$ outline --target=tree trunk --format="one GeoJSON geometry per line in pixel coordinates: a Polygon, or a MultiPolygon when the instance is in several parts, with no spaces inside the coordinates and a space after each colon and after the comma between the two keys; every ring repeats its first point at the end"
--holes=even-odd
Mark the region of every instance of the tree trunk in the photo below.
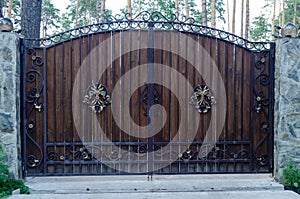
{"type": "MultiPolygon", "coordinates": [[[[141,0],[138,0],[138,14],[141,13],[141,0]]],[[[141,20],[141,16],[139,14],[138,16],[138,20],[141,20]]]]}
{"type": "Polygon", "coordinates": [[[297,19],[296,21],[297,17],[297,7],[296,0],[294,0],[294,13],[293,22],[296,26],[297,19]]]}
{"type": "Polygon", "coordinates": [[[101,5],[101,13],[100,22],[103,22],[104,21],[105,13],[105,0],[102,0],[101,5]]]}
{"type": "Polygon", "coordinates": [[[13,0],[9,0],[8,10],[7,13],[7,17],[10,18],[12,17],[12,12],[13,0]]]}
{"type": "Polygon", "coordinates": [[[203,26],[207,26],[207,17],[206,4],[206,0],[202,0],[202,24],[203,26]]]}
{"type": "Polygon", "coordinates": [[[129,17],[131,20],[132,16],[132,11],[131,0],[127,0],[127,13],[129,13],[129,17]]]}
{"type": "Polygon", "coordinates": [[[216,28],[216,0],[211,0],[211,10],[212,8],[211,13],[211,26],[214,28],[216,28]]]}
{"type": "Polygon", "coordinates": [[[245,38],[248,40],[250,40],[250,9],[249,0],[246,0],[246,16],[245,31],[245,38]]]}
{"type": "MultiPolygon", "coordinates": [[[[281,13],[282,5],[281,0],[279,0],[279,13],[281,13]]],[[[281,18],[279,14],[278,17],[278,25],[281,25],[281,18]]]]}
{"type": "Polygon", "coordinates": [[[230,20],[230,13],[229,4],[229,0],[227,0],[227,20],[228,28],[228,32],[230,32],[231,25],[230,20]]]}
{"type": "Polygon", "coordinates": [[[236,5],[236,0],[234,0],[233,3],[233,11],[232,15],[233,13],[232,18],[232,33],[235,34],[235,19],[236,5]]]}
{"type": "Polygon", "coordinates": [[[141,13],[141,0],[138,0],[138,14],[141,13]]]}
{"type": "Polygon", "coordinates": [[[75,28],[79,27],[78,26],[79,10],[79,0],[77,0],[76,5],[76,9],[75,22],[75,28]]]}
{"type": "Polygon", "coordinates": [[[175,0],[175,14],[178,19],[179,17],[179,5],[178,0],[175,0]]]}
{"type": "Polygon", "coordinates": [[[241,3],[241,31],[240,36],[243,37],[244,35],[244,0],[242,0],[241,3]]]}
{"type": "Polygon", "coordinates": [[[101,4],[100,0],[97,0],[97,5],[96,9],[97,15],[97,20],[96,18],[98,24],[99,23],[100,23],[101,14],[100,10],[101,12],[100,8],[101,4]]]}
{"type": "Polygon", "coordinates": [[[285,0],[283,0],[282,3],[282,8],[283,6],[282,13],[282,21],[281,19],[282,27],[283,27],[285,23],[285,0]]]}
{"type": "Polygon", "coordinates": [[[25,38],[40,38],[41,17],[42,0],[22,0],[21,5],[21,22],[22,36],[23,34],[25,38]]]}
{"type": "Polygon", "coordinates": [[[186,17],[189,18],[189,0],[185,0],[185,7],[186,17]]]}
{"type": "Polygon", "coordinates": [[[0,0],[0,18],[4,17],[3,16],[2,10],[3,6],[3,1],[5,0],[0,0]]]}
{"type": "Polygon", "coordinates": [[[275,24],[276,10],[276,1],[278,0],[274,0],[273,10],[272,23],[272,35],[275,34],[275,24]]]}

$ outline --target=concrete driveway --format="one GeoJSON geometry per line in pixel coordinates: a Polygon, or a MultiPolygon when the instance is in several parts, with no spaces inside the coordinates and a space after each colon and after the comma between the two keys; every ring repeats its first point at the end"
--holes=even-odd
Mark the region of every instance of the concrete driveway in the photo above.
{"type": "Polygon", "coordinates": [[[300,198],[299,194],[289,191],[284,191],[283,186],[279,184],[268,174],[235,174],[213,175],[157,175],[153,176],[152,180],[143,175],[123,176],[100,176],[56,177],[43,177],[27,178],[26,183],[31,189],[31,195],[23,195],[15,194],[9,198],[15,199],[20,198],[54,198],[70,199],[85,198],[101,198],[117,199],[121,198],[140,199],[156,198],[189,199],[197,198],[206,199],[266,199],[295,199],[300,198]]]}

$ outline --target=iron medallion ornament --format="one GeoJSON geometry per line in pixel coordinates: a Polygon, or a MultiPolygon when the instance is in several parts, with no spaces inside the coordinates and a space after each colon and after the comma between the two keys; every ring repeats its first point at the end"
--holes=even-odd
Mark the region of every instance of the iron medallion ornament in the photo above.
{"type": "Polygon", "coordinates": [[[84,98],[83,103],[89,105],[90,108],[96,113],[102,112],[107,105],[111,104],[111,99],[108,93],[108,91],[106,87],[102,84],[98,83],[93,83],[87,88],[85,97],[84,98]]]}
{"type": "Polygon", "coordinates": [[[212,105],[216,104],[216,102],[215,98],[210,90],[207,86],[202,84],[203,85],[198,85],[194,88],[194,92],[192,96],[191,97],[191,104],[197,109],[199,113],[206,113],[211,109],[212,105]]]}

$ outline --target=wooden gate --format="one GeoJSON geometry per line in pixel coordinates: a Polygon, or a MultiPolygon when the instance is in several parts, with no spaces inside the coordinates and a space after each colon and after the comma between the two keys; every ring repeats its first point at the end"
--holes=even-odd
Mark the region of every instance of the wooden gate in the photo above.
{"type": "Polygon", "coordinates": [[[51,175],[89,175],[147,173],[162,174],[205,173],[261,173],[273,171],[273,149],[274,43],[255,43],[223,31],[198,25],[191,19],[181,21],[177,19],[169,20],[159,13],[144,12],[132,19],[112,18],[106,22],[71,30],[46,39],[33,40],[24,39],[21,46],[22,56],[22,87],[23,167],[26,176],[51,175]],[[215,142],[205,142],[205,137],[209,132],[214,109],[218,126],[222,118],[221,111],[213,108],[224,101],[224,123],[216,134],[215,142]],[[116,86],[122,88],[114,94],[119,97],[113,99],[113,92],[116,86]],[[211,71],[214,66],[219,72],[220,78],[211,71]],[[225,95],[220,97],[221,85],[224,85],[225,95]],[[180,107],[181,98],[188,102],[184,107],[180,107]],[[162,106],[164,110],[152,111],[158,105],[162,106]],[[181,76],[185,78],[186,83],[179,85],[181,76]],[[206,147],[206,154],[201,153],[204,143],[206,147]],[[145,126],[147,135],[142,135],[142,130],[145,126]],[[163,126],[155,134],[156,126],[163,126]],[[191,92],[188,88],[189,84],[194,88],[191,92]],[[211,89],[212,84],[218,89],[211,89]],[[180,74],[172,73],[173,69],[180,74]],[[121,79],[126,75],[130,78],[121,79]],[[196,110],[197,118],[193,115],[196,110]]]}

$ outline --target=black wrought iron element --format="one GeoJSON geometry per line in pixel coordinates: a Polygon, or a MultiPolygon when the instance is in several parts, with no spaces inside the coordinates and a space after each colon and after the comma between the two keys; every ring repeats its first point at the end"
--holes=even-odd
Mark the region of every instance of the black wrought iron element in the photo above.
{"type": "Polygon", "coordinates": [[[106,87],[102,84],[98,83],[91,83],[93,84],[89,86],[86,91],[86,94],[84,98],[83,103],[89,105],[90,108],[96,113],[98,113],[104,110],[104,109],[107,105],[111,104],[111,99],[108,93],[108,91],[106,87]]]}
{"type": "Polygon", "coordinates": [[[42,46],[52,46],[58,43],[66,41],[83,36],[90,34],[110,31],[129,30],[127,29],[136,30],[148,30],[150,22],[154,29],[165,30],[169,30],[187,32],[213,37],[220,39],[254,51],[259,51],[266,50],[270,49],[270,44],[266,42],[250,42],[243,38],[228,32],[205,26],[200,25],[202,24],[197,24],[197,20],[190,18],[185,17],[179,18],[174,14],[169,17],[164,16],[161,12],[152,12],[144,11],[134,16],[130,14],[120,14],[108,16],[103,23],[94,24],[73,29],[52,36],[48,38],[36,39],[29,39],[42,46]]]}
{"type": "MultiPolygon", "coordinates": [[[[142,94],[141,98],[142,102],[142,107],[144,111],[144,115],[147,116],[148,116],[147,101],[148,103],[148,85],[147,85],[144,90],[143,90],[141,94],[142,94]]],[[[158,104],[160,99],[160,95],[156,87],[154,86],[153,94],[153,98],[154,104],[158,104]]]]}
{"type": "MultiPolygon", "coordinates": [[[[121,15],[107,17],[100,23],[74,29],[43,39],[21,39],[21,89],[22,136],[24,176],[83,175],[158,174],[233,173],[271,173],[273,169],[274,68],[275,44],[271,42],[251,42],[230,33],[201,25],[191,18],[179,18],[171,15],[165,16],[158,12],[141,12],[137,16],[121,15]],[[214,142],[205,141],[206,135],[210,136],[211,113],[214,109],[218,114],[216,103],[220,101],[215,90],[209,85],[202,85],[202,71],[216,81],[205,59],[199,61],[197,57],[204,57],[207,53],[219,68],[226,92],[227,106],[225,122],[220,138],[214,142]],[[79,111],[76,117],[82,122],[81,128],[76,128],[72,107],[74,85],[76,81],[74,75],[85,61],[88,67],[85,73],[92,82],[81,81],[82,92],[77,106],[79,111]],[[132,92],[128,105],[122,98],[117,99],[120,125],[118,125],[110,110],[112,90],[116,85],[132,92]],[[181,76],[173,75],[173,69],[185,77],[188,83],[195,86],[194,91],[186,96],[178,96],[189,98],[188,107],[180,106],[180,100],[176,94],[177,90],[184,89],[188,86],[175,84],[181,76]],[[102,81],[93,79],[93,74],[98,74],[104,65],[108,65],[101,77],[102,81]],[[145,64],[148,70],[139,70],[135,74],[132,69],[145,64]],[[129,74],[131,78],[118,85],[124,74],[129,74]],[[191,110],[201,114],[199,120],[192,115],[191,110]],[[156,104],[160,105],[166,115],[156,108],[156,104]],[[156,125],[163,126],[155,135],[156,125]],[[96,59],[88,57],[95,50],[96,59]],[[162,80],[165,84],[155,84],[156,80],[162,80]],[[149,115],[149,110],[153,111],[154,121],[149,115]],[[171,67],[159,69],[159,64],[171,67]],[[192,131],[196,133],[193,138],[189,136],[192,131]],[[160,121],[158,116],[162,116],[166,121],[160,121]],[[143,85],[136,90],[134,85],[143,85]],[[98,126],[93,119],[100,121],[98,126]],[[94,48],[102,45],[103,49],[94,48]],[[129,107],[129,118],[126,114],[129,107]]],[[[222,119],[217,115],[216,124],[220,124],[222,119]]]]}
{"type": "Polygon", "coordinates": [[[192,96],[191,97],[191,104],[197,109],[199,113],[206,113],[211,109],[212,105],[216,104],[216,102],[215,98],[209,88],[205,85],[198,85],[194,88],[194,92],[192,96]]]}

